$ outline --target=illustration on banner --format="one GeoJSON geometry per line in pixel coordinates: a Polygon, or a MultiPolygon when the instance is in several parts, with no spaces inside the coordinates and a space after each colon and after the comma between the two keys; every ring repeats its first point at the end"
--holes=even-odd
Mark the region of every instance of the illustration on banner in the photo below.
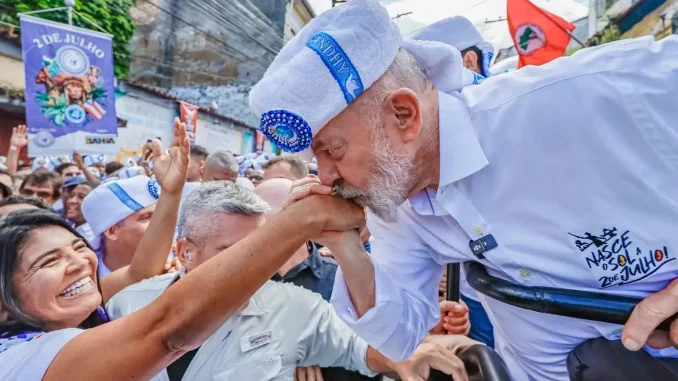
{"type": "Polygon", "coordinates": [[[36,100],[43,115],[55,125],[60,128],[67,122],[75,126],[83,126],[93,121],[99,120],[106,114],[105,101],[107,94],[103,86],[104,79],[99,76],[100,68],[90,64],[87,54],[76,46],[66,45],[57,50],[55,57],[43,56],[42,63],[43,67],[35,78],[36,84],[44,85],[44,91],[36,91],[36,100]]]}

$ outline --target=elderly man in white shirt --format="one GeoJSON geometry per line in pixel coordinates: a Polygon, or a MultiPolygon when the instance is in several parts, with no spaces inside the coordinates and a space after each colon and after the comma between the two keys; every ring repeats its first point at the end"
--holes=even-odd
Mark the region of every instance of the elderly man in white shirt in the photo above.
{"type": "MultiPolygon", "coordinates": [[[[384,372],[397,372],[405,379],[421,371],[434,359],[436,365],[452,373],[457,381],[467,380],[462,362],[453,356],[456,351],[479,343],[462,336],[445,336],[432,339],[437,341],[419,347],[410,361],[393,363],[372,348],[341,321],[332,308],[320,295],[296,286],[268,281],[234,317],[227,322],[197,350],[190,354],[188,365],[183,370],[183,380],[281,380],[293,380],[297,367],[321,366],[326,367],[343,367],[370,376],[384,372]]],[[[107,310],[111,319],[119,319],[148,305],[176,282],[180,282],[181,275],[196,269],[218,253],[235,244],[265,223],[265,214],[270,208],[259,196],[228,181],[207,182],[195,189],[183,202],[179,216],[177,249],[179,259],[184,267],[180,273],[158,276],[128,287],[114,296],[107,304],[107,310]]],[[[174,363],[153,379],[157,381],[172,380],[169,374],[178,372],[174,363]]],[[[252,261],[257,261],[257,253],[253,253],[252,261]]],[[[311,380],[323,381],[313,375],[311,380]]]]}
{"type": "MultiPolygon", "coordinates": [[[[407,357],[438,319],[437,288],[445,263],[475,260],[485,265],[492,275],[523,285],[583,290],[645,298],[625,327],[531,312],[481,296],[495,329],[496,345],[516,380],[567,380],[566,355],[586,340],[599,337],[620,338],[631,351],[642,348],[655,326],[678,310],[675,252],[678,247],[678,123],[678,38],[625,40],[582,51],[540,67],[529,67],[483,81],[463,68],[459,52],[450,46],[428,41],[404,41],[385,10],[374,0],[356,0],[319,15],[285,46],[250,95],[250,106],[262,119],[262,129],[279,147],[296,152],[312,149],[318,160],[320,181],[308,179],[298,182],[289,202],[313,193],[338,193],[370,208],[368,227],[374,238],[371,257],[359,248],[357,231],[344,234],[329,232],[319,241],[330,248],[340,266],[332,299],[338,314],[366,341],[395,360],[407,357]]],[[[663,348],[678,344],[678,322],[671,335],[654,332],[648,344],[663,348]]]]}

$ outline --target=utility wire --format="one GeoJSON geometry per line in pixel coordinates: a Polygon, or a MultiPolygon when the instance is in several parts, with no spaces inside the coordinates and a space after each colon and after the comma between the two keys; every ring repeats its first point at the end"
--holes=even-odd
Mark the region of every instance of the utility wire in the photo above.
{"type": "MultiPolygon", "coordinates": [[[[233,48],[228,45],[223,41],[193,24],[180,17],[173,14],[169,11],[155,4],[150,0],[142,0],[174,18],[188,25],[218,42],[230,48],[233,48]]],[[[241,32],[235,32],[258,43],[273,54],[277,54],[278,51],[253,37],[248,35],[241,32]]],[[[216,14],[211,14],[207,13],[207,15],[214,16],[216,14]]]]}

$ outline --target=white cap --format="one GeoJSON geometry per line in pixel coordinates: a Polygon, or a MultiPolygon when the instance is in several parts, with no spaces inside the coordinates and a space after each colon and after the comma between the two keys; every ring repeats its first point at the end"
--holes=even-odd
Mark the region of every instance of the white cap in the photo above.
{"type": "Polygon", "coordinates": [[[477,47],[482,53],[482,75],[489,76],[489,69],[494,53],[494,49],[492,45],[484,40],[481,35],[472,23],[467,18],[460,16],[456,16],[441,20],[426,27],[413,36],[413,40],[428,41],[437,41],[455,47],[457,50],[462,51],[471,47],[477,47]]]}
{"type": "Polygon", "coordinates": [[[131,178],[117,180],[102,184],[90,192],[82,202],[81,209],[83,215],[90,226],[94,237],[90,242],[95,249],[99,248],[101,234],[109,228],[123,220],[137,211],[156,203],[160,193],[159,184],[153,179],[143,176],[136,176],[131,178]]]}
{"type": "Polygon", "coordinates": [[[459,52],[451,46],[435,42],[403,41],[397,26],[390,18],[388,12],[375,0],[352,0],[322,13],[303,28],[301,32],[286,44],[269,67],[261,81],[251,90],[249,100],[252,111],[261,117],[261,130],[272,142],[285,151],[300,152],[310,147],[312,137],[328,122],[346,108],[351,102],[380,78],[394,61],[401,47],[415,56],[429,71],[430,78],[441,91],[455,91],[468,84],[477,83],[482,78],[463,68],[459,52]]]}
{"type": "Polygon", "coordinates": [[[95,164],[100,163],[106,164],[108,160],[107,155],[88,155],[83,158],[83,162],[86,167],[89,167],[95,164]]]}

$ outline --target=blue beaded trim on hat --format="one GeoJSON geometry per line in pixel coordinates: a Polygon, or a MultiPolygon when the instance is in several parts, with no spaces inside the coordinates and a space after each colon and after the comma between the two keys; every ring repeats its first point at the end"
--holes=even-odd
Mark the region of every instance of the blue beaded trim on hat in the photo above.
{"type": "Polygon", "coordinates": [[[161,191],[161,190],[160,186],[158,182],[155,178],[151,178],[148,182],[148,190],[151,195],[156,199],[158,199],[160,195],[161,191]]]}
{"type": "Polygon", "coordinates": [[[272,110],[263,114],[261,118],[260,130],[275,144],[283,150],[289,152],[300,152],[310,147],[312,139],[312,130],[306,121],[300,116],[285,110],[272,110]]]}

